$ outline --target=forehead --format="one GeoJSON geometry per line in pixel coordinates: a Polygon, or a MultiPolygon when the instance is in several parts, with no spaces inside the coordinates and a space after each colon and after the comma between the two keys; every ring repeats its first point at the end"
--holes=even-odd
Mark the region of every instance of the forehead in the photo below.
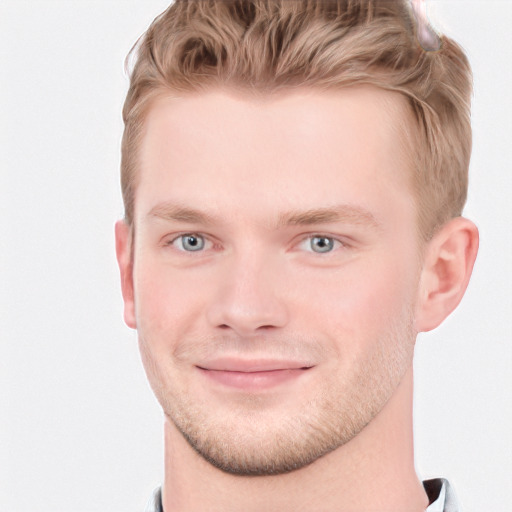
{"type": "Polygon", "coordinates": [[[164,96],[155,101],[148,113],[139,158],[139,181],[135,201],[136,216],[145,214],[159,202],[169,201],[220,208],[225,207],[241,213],[252,206],[261,213],[279,204],[283,206],[313,208],[357,200],[361,203],[376,201],[379,195],[398,195],[409,202],[409,166],[404,149],[403,132],[409,121],[406,100],[399,94],[368,86],[356,86],[334,91],[300,90],[256,97],[227,90],[217,90],[178,97],[164,96]]]}

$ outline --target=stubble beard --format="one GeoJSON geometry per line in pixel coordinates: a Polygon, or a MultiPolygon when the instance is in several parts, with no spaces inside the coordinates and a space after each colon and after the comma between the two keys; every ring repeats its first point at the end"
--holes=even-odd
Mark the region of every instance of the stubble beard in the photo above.
{"type": "Polygon", "coordinates": [[[278,407],[263,407],[264,400],[257,396],[246,397],[224,411],[222,416],[212,410],[212,404],[197,401],[176,383],[169,383],[164,375],[154,376],[160,371],[154,361],[147,361],[143,340],[140,345],[144,363],[154,391],[163,409],[164,413],[196,453],[215,467],[229,474],[241,476],[267,476],[288,473],[309,465],[321,457],[344,445],[360,433],[382,409],[396,390],[412,361],[415,337],[411,309],[407,308],[403,315],[375,343],[375,349],[363,360],[358,360],[350,369],[350,373],[326,375],[322,387],[313,399],[307,400],[291,414],[281,414],[278,407]],[[153,379],[148,371],[148,365],[152,367],[153,379]]]}

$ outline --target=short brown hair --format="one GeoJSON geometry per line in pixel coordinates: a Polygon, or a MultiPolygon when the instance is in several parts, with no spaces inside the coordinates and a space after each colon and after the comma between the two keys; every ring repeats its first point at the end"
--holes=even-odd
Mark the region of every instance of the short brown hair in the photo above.
{"type": "Polygon", "coordinates": [[[470,67],[463,50],[451,39],[440,35],[438,49],[430,51],[424,49],[419,42],[413,13],[407,0],[177,0],[157,18],[130,52],[136,58],[123,111],[125,127],[122,145],[121,178],[126,222],[132,224],[138,164],[137,159],[146,111],[156,97],[169,92],[200,92],[215,86],[227,86],[254,93],[269,93],[287,88],[308,87],[331,89],[362,83],[400,92],[407,97],[417,125],[416,134],[411,133],[411,146],[415,150],[412,181],[417,199],[420,232],[426,240],[446,221],[461,214],[466,199],[469,161],[471,149],[470,102],[472,79],[470,67]]]}

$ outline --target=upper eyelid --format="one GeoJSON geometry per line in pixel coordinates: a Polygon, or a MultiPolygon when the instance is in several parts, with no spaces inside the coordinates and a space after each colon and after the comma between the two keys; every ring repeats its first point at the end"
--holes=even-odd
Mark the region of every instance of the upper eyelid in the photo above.
{"type": "Polygon", "coordinates": [[[305,242],[306,241],[311,240],[315,238],[327,238],[332,240],[336,243],[337,241],[342,247],[346,247],[350,244],[347,243],[343,240],[338,237],[332,235],[322,234],[312,234],[301,238],[297,245],[299,245],[305,242]]]}
{"type": "MultiPolygon", "coordinates": [[[[344,236],[338,235],[334,235],[329,233],[317,232],[313,232],[300,235],[299,236],[301,240],[318,237],[330,238],[339,241],[343,243],[344,236]]],[[[173,237],[169,240],[171,241],[175,240],[183,236],[191,235],[196,236],[200,236],[206,239],[212,239],[212,236],[201,232],[195,231],[184,231],[180,232],[171,234],[163,236],[164,239],[168,239],[168,237],[173,237]]]]}
{"type": "Polygon", "coordinates": [[[346,236],[336,235],[335,235],[327,233],[318,232],[320,233],[315,233],[309,234],[302,236],[301,240],[299,241],[302,241],[315,238],[326,238],[331,239],[340,243],[343,245],[348,245],[347,238],[346,236]]]}
{"type": "Polygon", "coordinates": [[[182,237],[187,236],[196,236],[204,238],[206,240],[212,240],[209,236],[199,232],[189,231],[184,231],[186,232],[182,232],[165,235],[162,239],[165,244],[168,244],[173,242],[182,237]]]}

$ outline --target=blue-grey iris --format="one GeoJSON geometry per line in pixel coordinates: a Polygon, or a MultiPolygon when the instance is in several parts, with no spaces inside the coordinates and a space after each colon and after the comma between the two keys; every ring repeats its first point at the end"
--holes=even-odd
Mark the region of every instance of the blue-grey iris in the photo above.
{"type": "Polygon", "coordinates": [[[203,237],[196,235],[191,234],[187,235],[182,235],[182,245],[184,250],[189,251],[198,251],[204,248],[205,242],[203,237]]]}
{"type": "Polygon", "coordinates": [[[330,238],[320,236],[316,236],[311,238],[310,245],[311,243],[311,249],[315,252],[320,253],[324,253],[328,252],[332,250],[334,246],[334,240],[330,238]]]}

